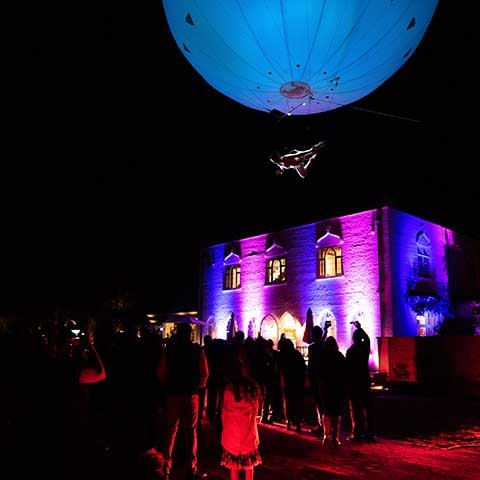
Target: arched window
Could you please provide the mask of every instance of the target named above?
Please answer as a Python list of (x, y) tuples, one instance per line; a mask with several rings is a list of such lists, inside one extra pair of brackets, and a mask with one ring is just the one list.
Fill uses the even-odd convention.
[(277, 258), (268, 260), (267, 267), (267, 273), (266, 284), (273, 284), (282, 283), (286, 282), (286, 257)]
[(240, 288), (241, 284), (241, 270), (240, 265), (229, 265), (225, 267), (224, 286), (224, 290), (235, 289)]
[(281, 317), (279, 323), (281, 327), (281, 331), (285, 334), (286, 338), (291, 339), (295, 346), (301, 341), (298, 339), (299, 335), (297, 331), (297, 327), (301, 327), (297, 319), (294, 317), (287, 310)]
[(318, 251), (318, 278), (333, 277), (343, 275), (342, 255), (342, 251), (341, 246), (332, 246), (334, 247), (320, 248)]
[(343, 240), (337, 235), (330, 232), (330, 227), (326, 226), (326, 232), (322, 237), (317, 240), (317, 278), (323, 278), (334, 277), (343, 275), (343, 269), (342, 246)]
[(426, 233), (421, 229), (416, 236), (417, 254), (417, 272), (420, 277), (429, 278), (430, 276), (431, 247), (431, 243), (429, 238)]
[(430, 256), (425, 248), (419, 247), (417, 246), (418, 269), (418, 272), (419, 276), (426, 277), (430, 277)]
[(278, 323), (274, 316), (267, 314), (262, 320), (260, 324), (260, 335), (267, 340), (270, 339), (274, 341), (274, 344), (277, 344), (278, 338)]

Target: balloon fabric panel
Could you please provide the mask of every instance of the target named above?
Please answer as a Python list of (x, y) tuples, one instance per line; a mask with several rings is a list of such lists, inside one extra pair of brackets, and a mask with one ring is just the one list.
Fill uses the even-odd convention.
[(412, 55), (423, 37), (438, 4), (438, 0), (180, 0), (163, 0), (167, 21), (179, 48), (198, 73), (217, 91), (248, 107), (267, 112), (275, 110), (296, 115), (316, 114), (350, 104), (366, 96), (393, 75)]

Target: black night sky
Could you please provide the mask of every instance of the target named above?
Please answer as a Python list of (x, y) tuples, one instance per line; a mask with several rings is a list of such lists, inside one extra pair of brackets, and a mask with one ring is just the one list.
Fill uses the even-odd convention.
[[(422, 120), (414, 123), (343, 107), (327, 114), (287, 118), (278, 123), (273, 116), (241, 106), (210, 87), (185, 59), (168, 31), (161, 1), (96, 4), (69, 3), (60, 8), (40, 2), (31, 7), (30, 70), (26, 77), (25, 106), (19, 107), (19, 141), (2, 168), (2, 296), (0, 312), (52, 308), (56, 305), (89, 309), (120, 287), (129, 289), (148, 310), (163, 311), (195, 308), (200, 247), (387, 204), (480, 238), (478, 175), (473, 170), (478, 162), (476, 150), (477, 56), (472, 14), (463, 2), (441, 1), (425, 37), (406, 65), (374, 92), (356, 103), (357, 107)], [(307, 148), (321, 139), (328, 143), (312, 165), (309, 176), (303, 180), (290, 170), (278, 177), (268, 158), (273, 148)]]

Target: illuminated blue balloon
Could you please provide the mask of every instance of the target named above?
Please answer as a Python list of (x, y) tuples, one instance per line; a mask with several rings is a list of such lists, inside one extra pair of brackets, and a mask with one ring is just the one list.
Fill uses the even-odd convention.
[(162, 0), (169, 26), (178, 45), (189, 62), (212, 87), (243, 105), (262, 111), (278, 110), (285, 113), (312, 114), (327, 111), (353, 102), (369, 94), (397, 71), (410, 57), (420, 42), (436, 8), (439, 0), (168, 0)]

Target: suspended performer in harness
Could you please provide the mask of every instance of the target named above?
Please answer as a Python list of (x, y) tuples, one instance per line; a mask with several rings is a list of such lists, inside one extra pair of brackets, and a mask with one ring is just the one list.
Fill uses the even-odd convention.
[(282, 155), (275, 151), (270, 157), (270, 161), (278, 167), (277, 174), (283, 174), (284, 170), (292, 168), (295, 169), (301, 178), (305, 178), (307, 173), (307, 169), (320, 150), (326, 143), (326, 141), (321, 141), (306, 150), (302, 150), (292, 149), (289, 153)]

